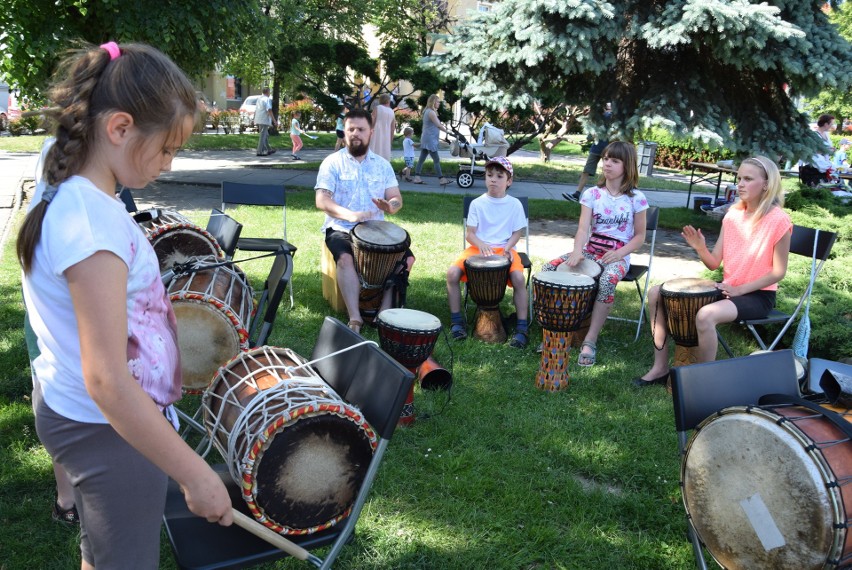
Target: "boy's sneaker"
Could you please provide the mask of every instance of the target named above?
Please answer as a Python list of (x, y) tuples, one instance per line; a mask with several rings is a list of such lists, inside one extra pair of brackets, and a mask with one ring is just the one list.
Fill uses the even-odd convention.
[(580, 192), (575, 192), (571, 194), (565, 193), (561, 194), (565, 199), (570, 201), (577, 202), (579, 203), (580, 197)]

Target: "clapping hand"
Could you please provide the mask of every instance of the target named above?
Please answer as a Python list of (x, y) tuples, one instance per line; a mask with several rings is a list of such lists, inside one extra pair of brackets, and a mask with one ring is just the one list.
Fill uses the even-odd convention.
[(690, 225), (686, 225), (683, 229), (681, 234), (689, 246), (697, 251), (701, 248), (706, 246), (705, 238), (700, 229), (697, 229)]

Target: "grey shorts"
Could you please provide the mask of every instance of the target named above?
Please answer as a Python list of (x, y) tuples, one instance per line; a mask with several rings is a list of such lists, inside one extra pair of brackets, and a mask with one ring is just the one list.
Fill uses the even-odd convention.
[(593, 153), (589, 153), (588, 157), (583, 169), (583, 172), (590, 176), (594, 176), (597, 171), (597, 166), (601, 158), (601, 154)]
[(164, 512), (168, 476), (120, 437), (110, 425), (83, 423), (70, 420), (56, 413), (44, 403), (37, 389), (33, 394), (37, 397), (36, 427), (38, 435), (50, 455), (66, 469), (74, 489), (75, 501), (81, 520), (81, 549), (83, 560), (100, 570), (121, 569), (158, 569), (160, 556), (160, 531)]

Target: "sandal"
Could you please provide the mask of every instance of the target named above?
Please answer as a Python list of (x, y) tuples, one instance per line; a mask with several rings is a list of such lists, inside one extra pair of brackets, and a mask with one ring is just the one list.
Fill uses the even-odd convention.
[(459, 324), (453, 324), (451, 327), (451, 335), (453, 339), (459, 341), (463, 340), (467, 338), (467, 334), (466, 330), (464, 326)]
[(58, 501), (55, 501), (53, 506), (51, 515), (52, 519), (67, 525), (75, 525), (80, 523), (78, 512), (75, 505), (66, 510), (61, 508)]
[(360, 334), (361, 327), (364, 325), (363, 321), (357, 320), (350, 320), (348, 324), (348, 327), (355, 332)]
[[(578, 365), (582, 367), (589, 367), (595, 364), (596, 360), (596, 346), (594, 342), (583, 341), (580, 348), (581, 351), (578, 357)], [(588, 347), (591, 351), (591, 353), (583, 353), (582, 350), (584, 347)]]
[(451, 180), (443, 177), (439, 179), (439, 185), (444, 186), (446, 186), (450, 184), (451, 182)]
[(516, 331), (510, 343), (510, 347), (514, 348), (523, 349), (527, 347), (528, 343), (528, 333), (519, 331)]

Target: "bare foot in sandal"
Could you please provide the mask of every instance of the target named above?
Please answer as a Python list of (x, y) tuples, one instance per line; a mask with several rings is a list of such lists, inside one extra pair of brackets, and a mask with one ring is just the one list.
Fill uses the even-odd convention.
[(585, 340), (581, 345), (581, 350), (578, 359), (578, 366), (587, 367), (594, 365), (596, 361), (596, 344)]
[(348, 327), (355, 332), (360, 334), (361, 327), (363, 326), (363, 321), (355, 320), (350, 320), (348, 324)]

